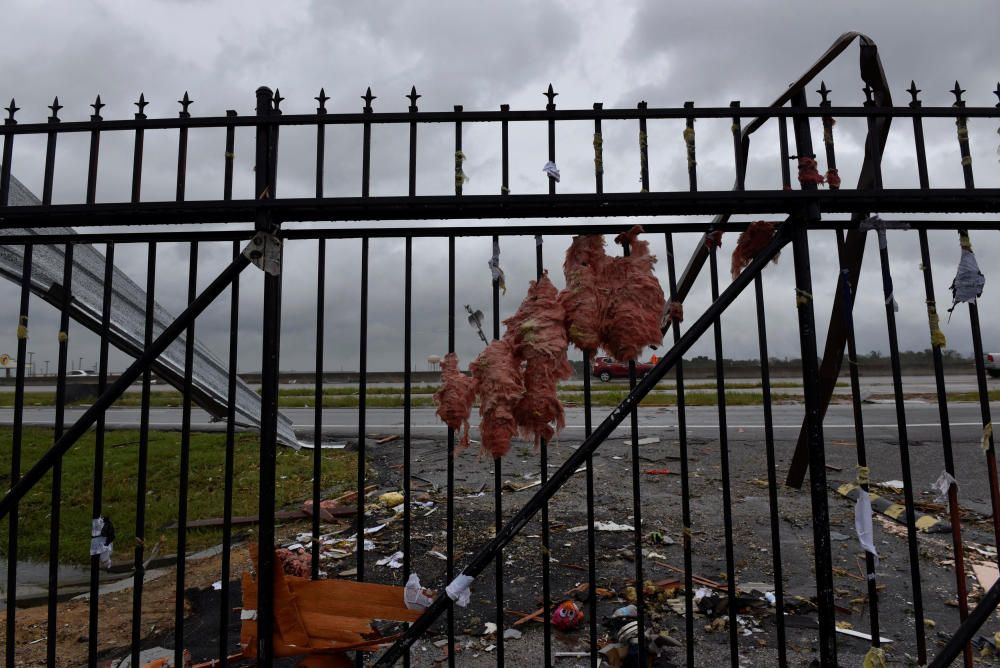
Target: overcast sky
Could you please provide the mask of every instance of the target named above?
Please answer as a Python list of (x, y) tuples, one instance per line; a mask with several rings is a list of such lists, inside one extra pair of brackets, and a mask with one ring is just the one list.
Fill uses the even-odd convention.
[[(43, 121), (56, 94), (65, 120), (85, 119), (99, 93), (105, 119), (130, 118), (140, 91), (147, 96), (149, 117), (175, 116), (181, 96), (188, 90), (194, 115), (252, 114), (258, 85), (281, 89), (285, 113), (311, 113), (320, 87), (325, 87), (331, 112), (359, 111), (366, 87), (372, 86), (376, 111), (402, 111), (411, 85), (417, 86), (421, 110), (480, 109), (535, 109), (545, 104), (542, 92), (552, 82), (560, 108), (633, 107), (642, 99), (652, 106), (722, 106), (739, 99), (745, 106), (769, 104), (844, 31), (861, 30), (876, 40), (897, 105), (909, 101), (905, 90), (915, 78), (926, 105), (950, 105), (953, 82), (959, 78), (970, 105), (992, 105), (1000, 69), (1000, 6), (991, 1), (952, 3), (899, 1), (874, 3), (699, 2), (695, 3), (508, 0), (504, 2), (207, 2), (195, 0), (84, 3), (5, 0), (0, 23), (0, 100), (17, 99), (19, 122)], [(369, 369), (388, 370), (402, 367), (402, 239), (370, 242)], [(356, 369), (359, 329), (359, 241), (328, 242), (326, 369)], [(306, 371), (313, 367), (316, 315), (316, 242), (286, 244), (281, 367)], [(416, 369), (427, 369), (426, 356), (447, 352), (446, 240), (414, 240), (413, 358)], [(902, 349), (924, 349), (929, 343), (916, 233), (889, 232)], [(771, 355), (798, 356), (790, 250), (765, 275)], [(511, 189), (514, 194), (547, 191), (545, 125), (528, 123), (511, 126)], [(971, 352), (967, 307), (957, 308), (949, 324), (945, 311), (960, 250), (955, 233), (932, 233), (934, 279), (949, 348)], [(556, 129), (561, 193), (593, 190), (592, 123), (568, 123)], [(877, 248), (870, 238), (856, 314), (859, 351), (888, 350)], [(310, 196), (314, 185), (314, 128), (282, 129), (278, 196)], [(648, 126), (653, 190), (685, 190), (686, 166), (680, 123), (657, 121)], [(194, 130), (190, 139), (188, 199), (220, 197), (225, 134), (217, 130)], [(698, 122), (699, 180), (702, 190), (730, 188), (734, 172), (729, 120)], [(465, 127), (467, 194), (499, 192), (499, 127), (485, 124)], [(453, 127), (421, 127), (418, 194), (446, 194), (453, 189)], [(624, 122), (605, 124), (605, 185), (607, 192), (639, 190), (637, 126)], [(326, 195), (360, 194), (360, 128), (327, 129)], [(406, 127), (373, 130), (372, 195), (406, 194)], [(490, 315), (489, 238), (458, 239), (458, 305), (471, 304)], [(149, 132), (144, 161), (143, 198), (150, 200), (173, 198), (177, 132)], [(132, 135), (104, 133), (98, 187), (99, 201), (120, 201), (129, 195)], [(88, 138), (84, 134), (60, 137), (55, 182), (55, 202), (80, 202), (84, 195)], [(952, 121), (926, 122), (932, 186), (959, 187), (963, 178)], [(261, 273), (251, 267), (242, 277), (240, 370), (259, 369)], [(535, 270), (533, 238), (508, 238), (501, 243), (508, 290), (500, 305), (504, 318), (514, 312)], [(996, 257), (1000, 234), (972, 234), (987, 281), (981, 309), (986, 348), (1000, 349)], [(833, 232), (811, 235), (815, 303), (821, 334), (825, 334), (837, 271)], [(176, 314), (186, 300), (187, 247), (161, 247), (156, 299)], [(977, 186), (998, 187), (998, 119), (969, 122)], [(727, 357), (757, 356), (752, 294), (740, 299), (722, 319)], [(916, 186), (911, 125), (895, 122), (885, 160), (885, 187)], [(770, 124), (755, 135), (748, 179), (749, 188), (781, 187), (775, 128)], [(854, 105), (863, 101), (855, 44), (823, 75), (835, 104)], [(37, 367), (55, 366), (57, 321), (53, 310), (36, 298), (32, 304), (31, 348)], [(863, 148), (863, 121), (842, 120), (836, 127), (838, 161), (845, 188), (856, 183)], [(17, 137), (12, 172), (37, 194), (41, 193), (44, 137)], [(226, 297), (199, 319), (197, 335), (224, 360), (227, 354), (228, 306)], [(237, 133), (235, 197), (252, 197), (253, 131)], [(200, 249), (199, 285), (206, 285), (229, 261), (230, 244), (207, 244)], [(3, 284), (0, 299), (11, 306), (0, 327), (0, 353), (16, 351), (16, 287)], [(144, 285), (145, 247), (119, 247), (118, 266)], [(545, 238), (544, 263), (559, 286), (567, 237)], [(69, 357), (89, 368), (96, 363), (96, 341), (75, 328)], [(465, 366), (482, 345), (459, 313), (456, 347)], [(685, 305), (691, 319), (709, 302), (705, 274)], [(678, 270), (683, 269), (698, 236), (677, 236)], [(666, 276), (663, 236), (650, 238), (664, 285)], [(735, 235), (726, 236), (720, 258), (725, 286)], [(704, 340), (690, 354), (711, 354), (711, 339)], [(641, 219), (621, 219), (622, 230)]]

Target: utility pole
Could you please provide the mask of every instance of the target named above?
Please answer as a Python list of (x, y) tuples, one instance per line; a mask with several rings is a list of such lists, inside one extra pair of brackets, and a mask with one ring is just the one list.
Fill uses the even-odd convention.
[(48, 376), (49, 374), (49, 360), (45, 360), (45, 375)]
[(35, 377), (35, 370), (33, 364), (33, 359), (34, 351), (27, 351), (28, 358), (28, 365), (30, 369), (30, 375)]

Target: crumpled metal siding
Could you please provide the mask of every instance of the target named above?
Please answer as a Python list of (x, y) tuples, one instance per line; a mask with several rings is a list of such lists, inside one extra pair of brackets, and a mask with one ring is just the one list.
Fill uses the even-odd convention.
[[(101, 323), (105, 256), (89, 244), (76, 244), (74, 248), (70, 311), (71, 318), (96, 333), (101, 334)], [(112, 345), (133, 356), (139, 356), (144, 346), (146, 293), (125, 274), (116, 268), (114, 272), (110, 327), (107, 335)], [(225, 419), (228, 405), (228, 366), (214, 356), (207, 347), (196, 339), (194, 344), (193, 387), (192, 401), (217, 419)], [(65, 257), (62, 245), (34, 244), (30, 289), (35, 294), (58, 308), (62, 307), (65, 292), (61, 285)], [(186, 336), (182, 333), (152, 365), (156, 374), (179, 390), (183, 390)], [(235, 408), (237, 424), (260, 429), (261, 396), (237, 377)], [(0, 245), (0, 275), (18, 284), (22, 282), (23, 247)], [(9, 198), (10, 206), (40, 205), (41, 201), (12, 175)], [(279, 412), (278, 437), (283, 444), (298, 448), (300, 444), (295, 436), (290, 419)], [(155, 303), (153, 317), (155, 339), (175, 318), (166, 309)], [(27, 228), (2, 228), (0, 235), (38, 235), (37, 231)], [(51, 228), (50, 234), (75, 235), (73, 228)]]

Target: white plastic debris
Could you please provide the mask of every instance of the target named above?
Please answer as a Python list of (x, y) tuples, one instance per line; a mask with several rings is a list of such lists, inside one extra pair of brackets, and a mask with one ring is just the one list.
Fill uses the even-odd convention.
[(953, 294), (953, 310), (955, 305), (960, 302), (973, 302), (982, 294), (985, 283), (985, 278), (979, 268), (976, 257), (971, 248), (962, 247), (961, 256), (956, 275), (950, 288)]
[(103, 516), (92, 520), (90, 555), (99, 557), (100, 565), (107, 569), (111, 564), (111, 557), (113, 550), (113, 542), (115, 535), (115, 531), (112, 523)]
[(415, 572), (410, 574), (409, 578), (404, 589), (404, 603), (407, 608), (413, 610), (425, 610), (434, 600), (425, 594), (418, 575)]
[(958, 486), (957, 480), (946, 471), (943, 471), (933, 485), (933, 487), (938, 493), (935, 498), (935, 502), (940, 503), (946, 503), (948, 500), (948, 494), (952, 485)]
[(855, 509), (855, 527), (861, 547), (867, 552), (871, 553), (876, 560), (876, 564), (879, 557), (873, 541), (872, 509), (869, 495), (866, 490), (859, 488)]
[(386, 566), (391, 569), (400, 569), (403, 565), (402, 560), (405, 554), (401, 551), (397, 551), (391, 555), (384, 557), (376, 562), (376, 565), (381, 566)]
[(466, 607), (470, 600), (471, 594), (470, 587), (475, 578), (461, 573), (455, 577), (453, 581), (447, 585), (446, 590), (447, 595), (460, 607)]
[(257, 620), (257, 609), (242, 609), (240, 615), (240, 620)]
[(543, 170), (548, 176), (556, 182), (560, 182), (560, 173), (556, 163), (552, 161), (549, 161), (544, 164)]

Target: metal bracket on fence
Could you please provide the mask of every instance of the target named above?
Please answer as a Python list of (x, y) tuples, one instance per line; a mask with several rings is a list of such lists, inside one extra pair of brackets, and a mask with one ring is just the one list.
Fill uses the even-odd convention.
[(251, 240), (241, 253), (260, 269), (266, 273), (276, 276), (281, 274), (281, 258), (282, 244), (281, 239), (272, 233), (258, 232)]

